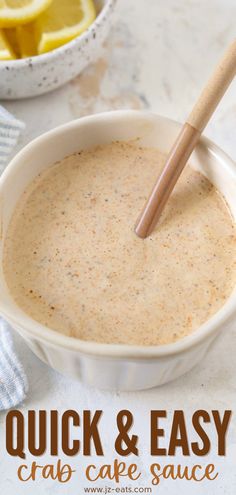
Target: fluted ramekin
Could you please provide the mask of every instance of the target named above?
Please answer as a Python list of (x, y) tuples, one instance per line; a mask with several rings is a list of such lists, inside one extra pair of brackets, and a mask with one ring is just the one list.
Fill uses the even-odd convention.
[[(236, 296), (235, 291), (217, 313), (190, 335), (175, 343), (159, 346), (150, 346), (116, 345), (87, 342), (63, 335), (34, 321), (16, 305), (10, 294), (5, 281), (2, 266), (2, 255), (6, 230), (17, 202), (24, 189), (41, 170), (70, 154), (83, 149), (117, 140), (125, 141), (139, 138), (141, 145), (156, 147), (164, 152), (168, 151), (181, 126), (173, 121), (147, 112), (133, 111), (117, 111), (86, 117), (72, 122), (47, 133), (38, 138), (25, 147), (11, 162), (0, 179), (0, 223), (1, 227), (0, 246), (0, 289), (1, 293), (0, 314), (19, 332), (36, 355), (50, 366), (63, 373), (82, 380), (90, 385), (104, 389), (135, 390), (148, 388), (163, 384), (178, 377), (193, 368), (205, 355), (209, 348), (220, 332), (225, 331), (236, 323)], [(224, 196), (234, 217), (236, 217), (236, 170), (234, 162), (214, 144), (203, 137), (191, 158), (191, 166), (205, 174)]]

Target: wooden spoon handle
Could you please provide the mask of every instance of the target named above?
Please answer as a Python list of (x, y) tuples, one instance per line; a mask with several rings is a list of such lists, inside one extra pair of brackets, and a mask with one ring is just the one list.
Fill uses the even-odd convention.
[(181, 173), (197, 143), (202, 132), (234, 77), (236, 73), (236, 39), (230, 46), (205, 87), (186, 122), (183, 127), (167, 158), (165, 166), (161, 174), (158, 178), (141, 214), (136, 222), (135, 231), (139, 237), (144, 238), (148, 236), (153, 230), (176, 183)]
[(151, 234), (157, 223), (167, 201), (180, 175), (197, 143), (201, 133), (194, 128), (190, 124), (186, 123), (182, 128), (167, 158), (164, 169), (158, 178), (141, 214), (135, 226), (135, 232), (139, 237), (144, 238)]
[(202, 92), (187, 121), (191, 126), (202, 132), (206, 126), (212, 115), (236, 74), (236, 39), (228, 48), (223, 58), (218, 65)]

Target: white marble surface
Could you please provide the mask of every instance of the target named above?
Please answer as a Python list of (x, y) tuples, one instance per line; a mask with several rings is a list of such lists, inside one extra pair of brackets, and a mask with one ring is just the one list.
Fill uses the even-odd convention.
[[(178, 120), (184, 120), (202, 86), (227, 44), (235, 35), (236, 0), (125, 0), (118, 0), (115, 23), (100, 60), (96, 65), (87, 69), (83, 75), (63, 88), (45, 96), (33, 100), (4, 103), (6, 107), (26, 123), (26, 130), (19, 144), (19, 149), (34, 137), (55, 126), (85, 114), (117, 108), (147, 108)], [(174, 409), (184, 409), (187, 417), (196, 409), (235, 409), (236, 380), (235, 375), (236, 329), (230, 334), (226, 334), (200, 365), (187, 375), (164, 387), (146, 392), (115, 394), (90, 389), (58, 374), (40, 362), (28, 349), (23, 341), (16, 335), (16, 344), (29, 378), (30, 390), (22, 410), (25, 414), (30, 409), (57, 409), (61, 411), (68, 409), (104, 409), (103, 434), (107, 461), (115, 457), (112, 443), (115, 412), (123, 408), (128, 408), (134, 413), (136, 430), (140, 436), (140, 457), (138, 463), (145, 475), (139, 485), (149, 486), (149, 479), (145, 472), (150, 460), (148, 456), (148, 417), (150, 409), (168, 409), (170, 416)], [(213, 445), (210, 455), (200, 460), (201, 465), (214, 461), (220, 473), (216, 481), (204, 483), (162, 481), (159, 487), (153, 489), (153, 493), (174, 494), (179, 490), (184, 494), (235, 494), (236, 482), (235, 464), (236, 446), (235, 420), (233, 416), (228, 436), (228, 449), (226, 458), (215, 458)], [(49, 481), (21, 484), (17, 481), (15, 472), (19, 462), (4, 453), (5, 417), (4, 413), (0, 417), (0, 491), (6, 495), (35, 493), (66, 494), (83, 493), (84, 479), (76, 477), (68, 486)], [(236, 160), (236, 82), (229, 90), (206, 131), (206, 135), (213, 139)], [(79, 456), (70, 462), (75, 466), (81, 466), (88, 461)], [(181, 459), (181, 463), (198, 463), (199, 459), (192, 458), (188, 461)], [(46, 456), (39, 460), (44, 464), (48, 460)], [(213, 438), (213, 428), (208, 428)], [(163, 457), (161, 463), (168, 463)]]

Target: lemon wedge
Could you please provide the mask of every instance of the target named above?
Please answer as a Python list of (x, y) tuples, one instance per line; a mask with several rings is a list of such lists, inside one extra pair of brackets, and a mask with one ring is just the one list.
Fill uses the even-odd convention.
[(5, 35), (1, 29), (0, 31), (0, 61), (4, 61), (11, 60), (15, 59), (16, 57)]
[[(41, 14), (44, 10), (48, 8), (52, 0), (0, 0), (0, 27), (6, 28), (8, 27), (12, 27), (29, 22), (34, 19)], [(60, 3), (59, 1), (55, 3)]]
[(36, 56), (37, 54), (37, 43), (36, 43), (34, 27), (33, 23), (29, 23), (29, 24), (21, 26), (16, 27), (16, 33), (19, 50), (21, 58)]
[(4, 29), (3, 31), (6, 38), (13, 51), (17, 58), (23, 58), (35, 56), (37, 55), (37, 46), (35, 38), (34, 23), (29, 23), (24, 25), (13, 28)]
[(17, 33), (16, 28), (11, 28), (7, 29), (4, 29), (3, 32), (6, 39), (12, 50), (18, 59), (19, 57), (20, 59), (20, 52), (18, 44)]
[(52, 50), (68, 42), (83, 33), (92, 23), (96, 17), (96, 12), (93, 0), (53, 0), (49, 8), (38, 17), (35, 22), (35, 30), (38, 42), (38, 53), (41, 54)]

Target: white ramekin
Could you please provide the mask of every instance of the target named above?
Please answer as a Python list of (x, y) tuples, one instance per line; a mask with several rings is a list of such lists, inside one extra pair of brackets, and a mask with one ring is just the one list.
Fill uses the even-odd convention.
[(94, 0), (99, 12), (97, 18), (87, 30), (80, 36), (68, 43), (50, 52), (37, 56), (23, 59), (8, 61), (0, 61), (0, 99), (17, 99), (30, 97), (42, 94), (58, 88), (81, 73), (85, 67), (96, 59), (101, 51), (102, 45), (107, 36), (112, 23), (112, 17), (116, 0)]
[[(7, 288), (2, 269), (2, 254), (6, 230), (17, 201), (28, 183), (43, 169), (55, 162), (76, 151), (116, 140), (124, 141), (139, 138), (142, 145), (157, 147), (167, 153), (181, 125), (162, 117), (141, 111), (119, 111), (101, 114), (83, 118), (60, 127), (36, 139), (23, 149), (12, 161), (3, 174), (0, 180), (0, 223), (1, 227), (0, 246), (0, 313), (22, 336), (36, 355), (50, 366), (61, 372), (82, 380), (88, 384), (104, 389), (135, 390), (148, 388), (163, 384), (178, 377), (191, 369), (204, 356), (219, 333), (226, 330), (236, 322), (236, 294), (232, 295), (221, 310), (191, 335), (176, 343), (160, 346), (106, 345), (93, 342), (87, 342), (65, 336), (36, 322), (24, 313), (14, 302)], [(191, 159), (191, 166), (204, 173), (225, 197), (231, 209), (232, 215), (236, 217), (236, 169), (231, 159), (215, 145), (203, 137)]]

